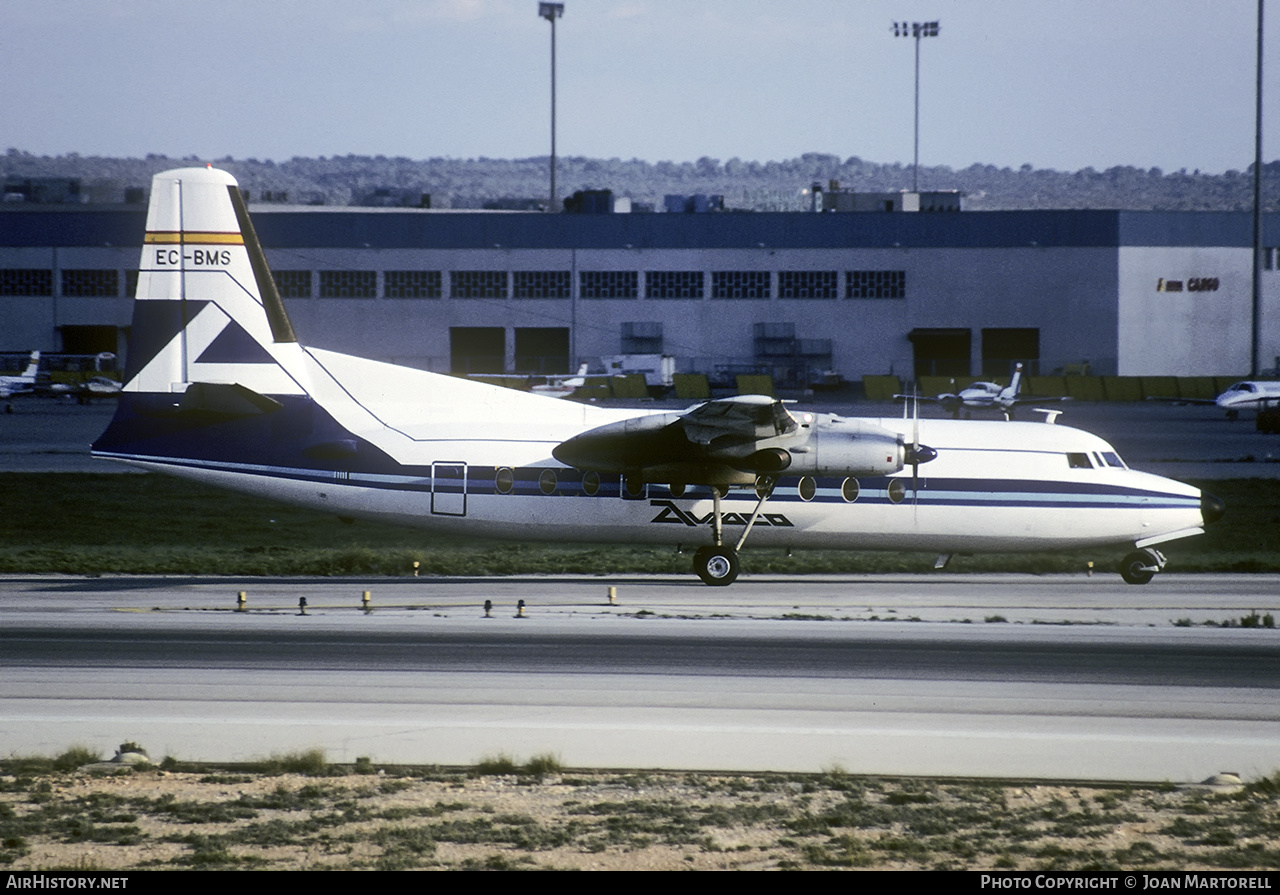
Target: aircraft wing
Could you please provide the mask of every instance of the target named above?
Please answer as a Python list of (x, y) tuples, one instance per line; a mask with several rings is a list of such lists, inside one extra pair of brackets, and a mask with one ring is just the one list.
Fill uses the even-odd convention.
[(792, 415), (780, 401), (762, 396), (739, 396), (702, 403), (686, 411), (642, 415), (588, 430), (555, 446), (552, 456), (569, 466), (599, 473), (623, 474), (641, 481), (715, 485), (752, 484), (758, 475), (772, 475), (787, 470), (789, 474), (888, 475), (903, 469), (908, 451), (899, 434), (867, 422), (813, 414)]

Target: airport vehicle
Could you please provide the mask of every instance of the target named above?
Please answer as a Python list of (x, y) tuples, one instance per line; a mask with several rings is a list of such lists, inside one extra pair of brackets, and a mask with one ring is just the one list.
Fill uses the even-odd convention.
[(17, 393), (29, 392), (34, 390), (39, 367), (40, 351), (32, 351), (27, 367), (20, 375), (0, 375), (0, 399), (6, 399)]
[(187, 168), (155, 175), (140, 266), (127, 368), (116, 414), (93, 448), (93, 455), (334, 513), (474, 535), (563, 541), (677, 544), (695, 547), (694, 570), (709, 585), (732, 583), (745, 541), (774, 546), (927, 551), (940, 554), (1105, 547), (1131, 550), (1121, 566), (1126, 580), (1141, 584), (1166, 564), (1157, 546), (1199, 533), (1224, 511), (1221, 501), (1188, 485), (1128, 469), (1107, 442), (1086, 432), (1046, 423), (852, 418), (796, 411), (769, 397), (747, 395), (707, 402), (679, 412), (589, 406), (303, 346), (294, 334), (234, 178), (213, 168)]
[[(1006, 420), (1013, 420), (1016, 405), (1030, 403), (1041, 403), (1066, 400), (1059, 397), (1030, 397), (1020, 395), (1023, 367), (1022, 363), (1017, 363), (1009, 385), (1005, 387), (991, 381), (976, 381), (957, 393), (946, 393), (931, 397), (921, 397), (917, 400), (940, 404), (953, 418), (958, 419), (962, 409), (998, 409)], [(897, 400), (916, 400), (915, 396), (895, 395)]]

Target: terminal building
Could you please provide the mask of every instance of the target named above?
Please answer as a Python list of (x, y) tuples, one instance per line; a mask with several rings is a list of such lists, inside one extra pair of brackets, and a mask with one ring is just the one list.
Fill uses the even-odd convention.
[[(744, 372), (768, 373), (783, 387), (881, 374), (980, 377), (1007, 375), (1016, 361), (1043, 375), (1062, 370), (1126, 376), (1233, 376), (1251, 369), (1251, 214), (1084, 210), (930, 213), (918, 202), (870, 203), (889, 210), (835, 213), (548, 213), (251, 205), (255, 225), (300, 340), (307, 344), (435, 371), (463, 373), (564, 373), (618, 354), (669, 355), (680, 372), (702, 372), (714, 379)], [(124, 353), (145, 224), (145, 205), (46, 205), (12, 202), (0, 207), (0, 352)], [(1265, 215), (1260, 344), (1266, 366), (1280, 351), (1280, 214)]]

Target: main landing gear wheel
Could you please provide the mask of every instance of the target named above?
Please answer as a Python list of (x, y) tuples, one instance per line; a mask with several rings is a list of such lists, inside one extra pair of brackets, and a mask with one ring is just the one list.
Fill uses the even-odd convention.
[(1158, 567), (1157, 561), (1147, 552), (1137, 551), (1126, 556), (1120, 566), (1120, 573), (1124, 581), (1129, 584), (1146, 584), (1152, 579)]
[(711, 586), (727, 586), (735, 581), (739, 571), (739, 563), (736, 551), (732, 547), (718, 546), (708, 546), (697, 549), (694, 558), (694, 570), (704, 583)]

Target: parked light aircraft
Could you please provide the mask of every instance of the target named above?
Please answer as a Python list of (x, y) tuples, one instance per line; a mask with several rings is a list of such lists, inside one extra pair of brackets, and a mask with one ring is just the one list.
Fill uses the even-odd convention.
[(1280, 381), (1243, 381), (1233, 384), (1213, 401), (1216, 405), (1226, 410), (1229, 416), (1233, 418), (1243, 409), (1257, 410), (1268, 404), (1280, 403)]
[(56, 383), (48, 386), (48, 393), (60, 397), (75, 397), (80, 404), (86, 404), (91, 403), (92, 399), (102, 397), (115, 397), (121, 390), (121, 383), (111, 377), (99, 375), (82, 381), (70, 383)]
[[(8, 401), (13, 395), (29, 393), (34, 391), (39, 367), (40, 351), (31, 351), (28, 367), (19, 375), (0, 375), (0, 400)], [(12, 405), (6, 403), (6, 411), (12, 411)]]
[(531, 393), (558, 398), (564, 398), (572, 396), (577, 389), (585, 385), (589, 364), (581, 363), (576, 375), (571, 377), (555, 376), (547, 377), (547, 383), (533, 385), (530, 389)]
[(1185, 484), (1128, 469), (1106, 441), (1083, 431), (1046, 423), (850, 418), (794, 411), (769, 397), (745, 396), (710, 401), (681, 412), (605, 408), (569, 402), (302, 346), (290, 325), (234, 178), (214, 168), (188, 168), (156, 174), (150, 200), (124, 388), (113, 420), (94, 446), (94, 455), (334, 513), (474, 535), (572, 541), (681, 544), (696, 547), (695, 571), (707, 584), (728, 585), (738, 574), (738, 555), (747, 539), (773, 546), (959, 552), (1006, 552), (1109, 547), (1132, 550), (1121, 565), (1126, 581), (1144, 583), (1166, 563), (1157, 546), (1196, 534), (1223, 513), (1222, 501)]
[(1152, 397), (1147, 400), (1184, 405), (1188, 404), (1205, 405), (1213, 404), (1225, 410), (1228, 419), (1236, 419), (1241, 410), (1257, 410), (1280, 403), (1280, 381), (1253, 380), (1236, 382), (1213, 399), (1160, 397)]
[[(1040, 403), (1066, 400), (1058, 397), (1030, 397), (1020, 395), (1023, 365), (1018, 363), (1009, 385), (1004, 387), (995, 382), (977, 380), (957, 393), (946, 393), (931, 397), (921, 397), (917, 400), (939, 404), (957, 420), (962, 409), (998, 409), (1006, 420), (1013, 420), (1017, 404)], [(904, 395), (895, 395), (895, 399), (915, 401), (916, 397)]]

